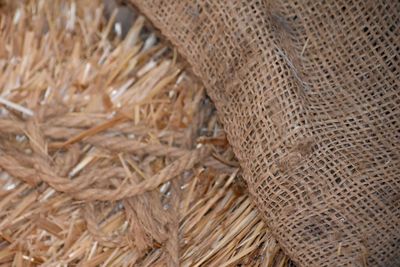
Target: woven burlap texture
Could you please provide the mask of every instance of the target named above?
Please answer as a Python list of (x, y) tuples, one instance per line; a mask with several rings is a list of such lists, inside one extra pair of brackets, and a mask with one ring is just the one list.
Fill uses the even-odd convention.
[(301, 266), (400, 266), (400, 93), (399, 86), (400, 2), (391, 0), (383, 1), (273, 1), (251, 0), (246, 1), (162, 0), (131, 0), (178, 49), (191, 65), (194, 71), (203, 81), (216, 105), (230, 142), (240, 162), (251, 192), (268, 225), (286, 253)]

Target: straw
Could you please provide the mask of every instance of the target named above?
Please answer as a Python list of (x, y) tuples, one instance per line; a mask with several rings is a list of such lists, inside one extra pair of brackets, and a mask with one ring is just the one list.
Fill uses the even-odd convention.
[(281, 266), (288, 261), (264, 225), (245, 188), (240, 186), (241, 172), (203, 87), (185, 68), (186, 63), (179, 60), (165, 44), (155, 40), (153, 35), (141, 35), (146, 24), (140, 15), (124, 41), (109, 36), (115, 27), (103, 19), (101, 2), (89, 0), (27, 1), (7, 1), (0, 7), (0, 63), (2, 70), (0, 77), (0, 236), (0, 266), (7, 266), (187, 266)]

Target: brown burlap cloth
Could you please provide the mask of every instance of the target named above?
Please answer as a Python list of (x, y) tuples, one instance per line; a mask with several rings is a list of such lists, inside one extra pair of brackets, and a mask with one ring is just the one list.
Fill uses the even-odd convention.
[(242, 167), (251, 192), (268, 225), (286, 253), (301, 266), (400, 266), (400, 91), (399, 87), (400, 69), (399, 65), (400, 33), (400, 0), (319, 1), (217, 0), (131, 0), (178, 49), (192, 66), (195, 73), (202, 79), (218, 109), (219, 115)]

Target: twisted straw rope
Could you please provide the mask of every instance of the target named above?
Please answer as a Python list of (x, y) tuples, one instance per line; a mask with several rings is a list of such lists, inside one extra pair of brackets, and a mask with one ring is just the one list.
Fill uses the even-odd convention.
[(45, 159), (41, 160), (32, 168), (22, 166), (16, 158), (1, 151), (0, 152), (0, 168), (4, 170), (14, 177), (30, 183), (37, 183), (41, 181), (45, 182), (57, 191), (72, 194), (75, 199), (90, 201), (96, 200), (107, 201), (114, 201), (139, 195), (154, 189), (185, 171), (192, 168), (196, 164), (201, 161), (210, 154), (210, 148), (206, 147), (201, 148), (188, 152), (167, 166), (149, 179), (133, 185), (126, 185), (122, 184), (116, 189), (108, 189), (90, 188), (93, 182), (98, 179), (104, 180), (120, 173), (119, 168), (115, 170), (110, 169), (105, 172), (101, 173), (101, 177), (93, 174), (100, 173), (95, 171), (80, 176), (75, 179), (64, 178), (59, 176), (54, 172), (49, 164)]

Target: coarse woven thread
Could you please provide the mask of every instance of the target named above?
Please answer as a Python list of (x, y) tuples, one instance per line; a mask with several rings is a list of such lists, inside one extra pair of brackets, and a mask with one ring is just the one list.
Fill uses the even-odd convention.
[(400, 120), (399, 60), (400, 42), (400, 2), (388, 0), (370, 1), (253, 0), (243, 1), (184, 0), (131, 0), (177, 48), (193, 67), (194, 73), (201, 78), (215, 104), (231, 144), (240, 162), (251, 193), (272, 232), (288, 255), (300, 266), (400, 266)]

